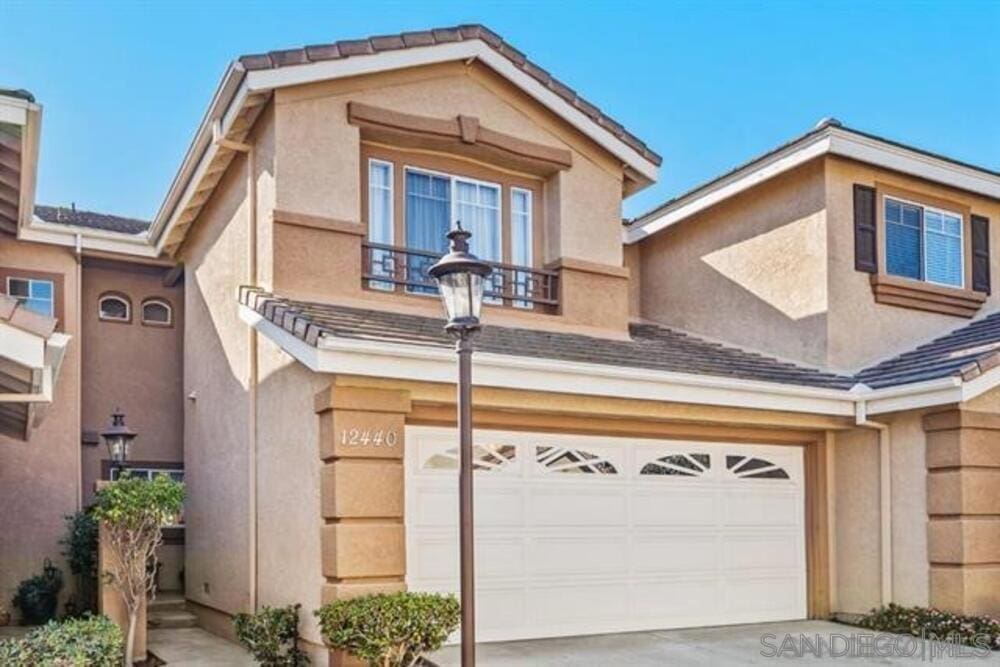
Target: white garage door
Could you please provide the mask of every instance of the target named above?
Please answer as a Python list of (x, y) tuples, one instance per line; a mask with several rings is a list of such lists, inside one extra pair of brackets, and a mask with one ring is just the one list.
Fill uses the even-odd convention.
[[(476, 497), (477, 637), (483, 641), (796, 619), (806, 617), (803, 462), (801, 448), (791, 447), (476, 431)], [(407, 581), (411, 591), (458, 591), (456, 432), (452, 429), (407, 428), (406, 471)]]

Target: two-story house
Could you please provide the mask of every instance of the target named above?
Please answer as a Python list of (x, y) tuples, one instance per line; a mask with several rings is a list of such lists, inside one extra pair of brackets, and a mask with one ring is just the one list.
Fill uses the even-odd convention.
[[(494, 264), (474, 366), (478, 631), (483, 641), (856, 614), (890, 601), (1000, 614), (1000, 395), (998, 298), (991, 289), (998, 253), (989, 222), (1000, 219), (1000, 174), (825, 121), (799, 138), (622, 226), (621, 201), (656, 180), (661, 158), (621, 125), (483, 26), (463, 26), (244, 56), (228, 68), (162, 207), (134, 250), (97, 248), (93, 233), (81, 233), (73, 248), (87, 265), (154, 264), (184, 297), (171, 299), (183, 362), (167, 373), (171, 425), (183, 424), (183, 470), (188, 487), (183, 576), (186, 599), (205, 627), (227, 635), (233, 613), (299, 601), (309, 611), (332, 599), (397, 589), (452, 591), (458, 587), (455, 359), (427, 267), (445, 250), (445, 233), (461, 220), (478, 255)], [(77, 324), (96, 304), (79, 305), (67, 356), (87, 355), (89, 334)], [(20, 248), (46, 225), (32, 218), (0, 245)], [(305, 615), (303, 633), (318, 660), (326, 661), (315, 620)]]

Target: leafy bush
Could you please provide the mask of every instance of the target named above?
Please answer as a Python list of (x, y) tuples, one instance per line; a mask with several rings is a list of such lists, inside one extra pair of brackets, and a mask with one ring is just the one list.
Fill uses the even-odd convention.
[(298, 647), (298, 616), (301, 605), (296, 604), (287, 607), (279, 608), (264, 607), (262, 611), (255, 614), (239, 613), (234, 618), (234, 624), (237, 637), (240, 643), (248, 649), (258, 663), (267, 667), (298, 667), (309, 664), (309, 659)]
[(151, 481), (125, 473), (117, 480), (101, 488), (97, 494), (97, 502), (93, 510), (95, 518), (102, 522), (107, 536), (108, 568), (103, 574), (109, 583), (117, 589), (128, 612), (129, 620), (126, 642), (126, 664), (133, 664), (135, 638), (139, 608), (148, 597), (155, 596), (154, 579), (148, 570), (149, 562), (155, 562), (155, 553), (162, 540), (162, 527), (179, 514), (185, 495), (184, 485), (163, 474), (158, 474)]
[(326, 605), (317, 611), (323, 636), (329, 645), (348, 652), (372, 665), (384, 667), (400, 667), (413, 665), (423, 654), (440, 648), (449, 635), (458, 628), (460, 620), (460, 604), (454, 596), (424, 593), (402, 593), (382, 594), (337, 601)]
[(58, 599), (58, 595), (63, 586), (63, 576), (61, 571), (46, 558), (42, 574), (35, 575), (21, 582), (12, 603), (21, 610), (23, 624), (32, 625), (45, 623), (55, 618)]
[(1000, 620), (985, 616), (970, 616), (924, 607), (905, 607), (895, 604), (890, 604), (885, 607), (874, 609), (856, 623), (862, 627), (884, 632), (913, 635), (930, 639), (956, 642), (972, 646), (987, 647), (993, 650), (1000, 650)]
[(0, 664), (11, 667), (34, 667), (42, 664), (48, 667), (117, 667), (122, 664), (123, 646), (122, 634), (117, 625), (104, 616), (87, 616), (58, 623), (53, 621), (42, 627), (33, 630), (20, 639), (12, 639), (0, 642)]
[(77, 592), (66, 604), (66, 615), (71, 617), (81, 615), (88, 612), (96, 612), (97, 606), (98, 529), (98, 522), (88, 509), (66, 517), (67, 534), (60, 542), (66, 549), (61, 553), (67, 560), (71, 573), (77, 578)]

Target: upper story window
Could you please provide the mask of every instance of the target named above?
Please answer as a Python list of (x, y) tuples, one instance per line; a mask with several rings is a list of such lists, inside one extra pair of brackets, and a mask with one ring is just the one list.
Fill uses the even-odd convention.
[(48, 317), (55, 317), (55, 289), (54, 282), (49, 280), (13, 277), (8, 277), (6, 289), (9, 296), (13, 296), (27, 309)]
[(124, 295), (113, 293), (101, 295), (98, 302), (99, 319), (104, 321), (127, 322), (131, 322), (131, 301)]
[(902, 200), (884, 197), (884, 215), (886, 231), (886, 270), (888, 274), (951, 287), (964, 287), (964, 262), (963, 218), (960, 214), (937, 208), (915, 204)]
[(486, 284), (484, 301), (489, 304), (525, 308), (552, 307), (558, 303), (557, 271), (533, 267), (538, 259), (539, 229), (537, 222), (538, 194), (531, 179), (483, 167), (435, 157), (423, 160), (409, 154), (386, 149), (366, 154), (365, 204), (369, 238), (364, 247), (363, 272), (366, 287), (377, 290), (429, 295), (437, 295), (437, 287), (426, 271), (448, 250), (447, 233), (459, 223), (471, 233), (470, 248), (478, 257), (492, 263), (495, 269)]
[(154, 298), (145, 300), (142, 305), (141, 320), (142, 324), (156, 326), (170, 326), (173, 324), (172, 317), (172, 307), (168, 302), (162, 299)]

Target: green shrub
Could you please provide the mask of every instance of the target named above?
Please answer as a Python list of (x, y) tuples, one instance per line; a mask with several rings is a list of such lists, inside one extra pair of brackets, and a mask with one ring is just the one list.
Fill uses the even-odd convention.
[(63, 577), (61, 571), (47, 559), (44, 562), (42, 574), (32, 576), (20, 583), (16, 594), (12, 601), (14, 605), (20, 609), (22, 616), (22, 623), (26, 625), (35, 625), (45, 623), (55, 618), (58, 599), (58, 595), (63, 586)]
[(440, 648), (450, 634), (458, 628), (460, 620), (460, 604), (454, 596), (424, 593), (400, 593), (375, 595), (333, 602), (317, 611), (323, 636), (330, 646), (348, 652), (372, 665), (392, 667), (413, 665), (423, 654)]
[(298, 667), (309, 664), (309, 659), (298, 647), (298, 616), (301, 605), (297, 604), (280, 608), (264, 607), (262, 611), (253, 614), (239, 613), (234, 618), (236, 635), (240, 643), (248, 649), (259, 664), (269, 667)]
[(12, 639), (0, 642), (0, 664), (9, 667), (34, 667), (42, 664), (48, 667), (117, 667), (121, 666), (124, 647), (122, 633), (116, 624), (104, 616), (86, 616), (81, 618), (68, 620), (61, 623), (51, 622), (30, 632), (21, 639)]
[(859, 626), (879, 631), (913, 635), (929, 639), (955, 642), (978, 647), (988, 647), (993, 650), (1000, 650), (1000, 620), (986, 616), (970, 616), (924, 607), (905, 607), (895, 604), (890, 604), (885, 607), (874, 609), (858, 621)]
[(88, 509), (65, 517), (67, 533), (60, 543), (66, 549), (61, 553), (66, 558), (70, 571), (77, 580), (76, 592), (66, 604), (66, 615), (70, 617), (79, 616), (89, 612), (97, 612), (98, 522)]

